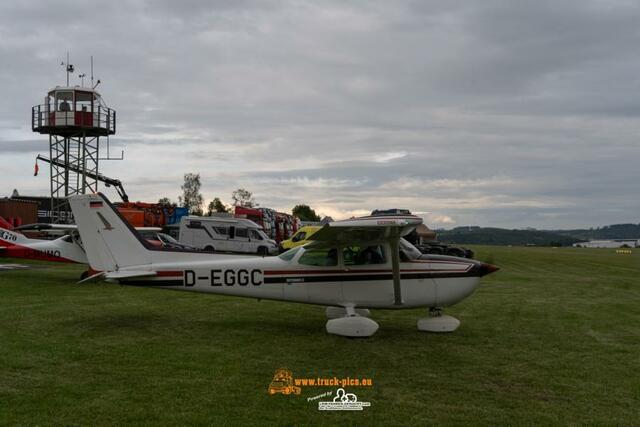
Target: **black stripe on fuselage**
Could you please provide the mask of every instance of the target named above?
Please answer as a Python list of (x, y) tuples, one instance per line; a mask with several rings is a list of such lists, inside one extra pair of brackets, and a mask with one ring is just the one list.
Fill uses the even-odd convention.
[[(264, 283), (306, 283), (329, 282), (371, 281), (389, 280), (393, 280), (393, 274), (388, 273), (382, 274), (364, 274), (360, 275), (352, 274), (345, 275), (305, 276), (269, 277), (264, 277)], [(470, 277), (481, 277), (477, 272), (468, 271), (470, 272), (450, 273), (452, 272), (440, 273), (409, 273), (401, 274), (401, 279), (405, 280), (431, 278), (447, 278)]]

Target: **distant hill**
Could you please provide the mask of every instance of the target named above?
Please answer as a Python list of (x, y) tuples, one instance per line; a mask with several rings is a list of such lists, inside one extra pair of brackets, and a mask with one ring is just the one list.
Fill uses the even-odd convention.
[(549, 231), (529, 230), (514, 230), (498, 228), (472, 227), (460, 227), (450, 230), (438, 230), (438, 239), (443, 242), (454, 244), (475, 244), (498, 245), (508, 245), (521, 246), (525, 245), (548, 246), (569, 246), (582, 240), (577, 238)]
[(635, 239), (640, 238), (640, 224), (617, 224), (601, 227), (589, 229), (563, 230), (555, 230), (552, 232), (584, 240), (615, 239)]
[(640, 238), (640, 224), (616, 224), (597, 228), (587, 229), (563, 230), (508, 229), (472, 226), (458, 227), (451, 230), (437, 230), (439, 240), (445, 243), (460, 244), (512, 245), (561, 246), (569, 246), (576, 242), (603, 239), (627, 239)]

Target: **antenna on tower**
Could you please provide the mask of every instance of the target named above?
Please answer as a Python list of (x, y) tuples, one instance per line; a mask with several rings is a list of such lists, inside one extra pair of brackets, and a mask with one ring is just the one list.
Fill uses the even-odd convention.
[(84, 87), (84, 78), (86, 77), (86, 73), (83, 73), (77, 76), (80, 78), (81, 78), (81, 87)]
[(66, 67), (66, 85), (68, 88), (69, 84), (69, 74), (74, 72), (74, 67), (73, 65), (69, 63), (69, 52), (67, 52), (67, 56), (66, 63), (63, 61), (61, 64), (61, 65)]
[(100, 78), (99, 80), (98, 78), (95, 84), (94, 83), (93, 63), (93, 56), (91, 56), (91, 85), (92, 89), (95, 89), (101, 82)]

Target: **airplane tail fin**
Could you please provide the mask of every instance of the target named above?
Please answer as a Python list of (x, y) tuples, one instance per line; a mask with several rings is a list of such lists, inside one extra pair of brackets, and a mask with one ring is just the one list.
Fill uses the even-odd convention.
[(117, 211), (104, 195), (98, 194), (71, 196), (69, 201), (91, 268), (98, 271), (114, 271), (126, 267), (151, 264), (152, 260), (151, 252), (147, 248), (144, 240), (128, 222)]
[(13, 227), (11, 223), (10, 223), (1, 216), (0, 217), (0, 228), (2, 228), (11, 231), (13, 230)]

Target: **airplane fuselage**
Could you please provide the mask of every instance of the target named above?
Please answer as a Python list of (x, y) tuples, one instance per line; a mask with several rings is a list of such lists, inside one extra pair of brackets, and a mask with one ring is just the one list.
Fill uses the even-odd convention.
[(45, 261), (65, 262), (76, 263), (86, 263), (87, 259), (83, 249), (75, 242), (71, 241), (67, 241), (67, 238), (60, 238), (53, 240), (44, 240), (27, 238), (23, 235), (6, 229), (0, 229), (0, 256)]
[(463, 258), (425, 256), (421, 259), (401, 263), (401, 281), (403, 300), (402, 306), (394, 305), (394, 291), (391, 264), (345, 267), (305, 267), (276, 258), (241, 258), (201, 261), (173, 263), (154, 264), (153, 269), (158, 276), (119, 280), (122, 285), (168, 288), (178, 290), (325, 305), (348, 306), (367, 308), (389, 308), (435, 306), (443, 307), (455, 304), (470, 295), (477, 287), (483, 274), (481, 263)]

